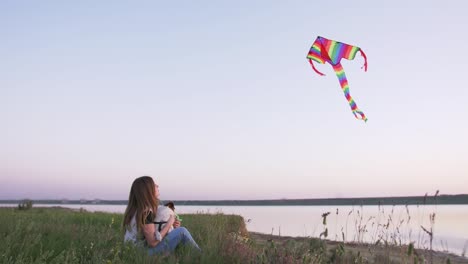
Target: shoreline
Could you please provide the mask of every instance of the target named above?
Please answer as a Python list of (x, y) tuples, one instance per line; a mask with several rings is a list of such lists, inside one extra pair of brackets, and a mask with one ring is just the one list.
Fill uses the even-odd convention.
[[(169, 200), (165, 199), (164, 201), (171, 201), (178, 205), (185, 205), (202, 206), (206, 205), (221, 206), (349, 206), (365, 206), (374, 205), (378, 206), (389, 205), (468, 205), (468, 194), (439, 194), (428, 196), (427, 194), (423, 196), (396, 196), (374, 197), (358, 197), (336, 198), (299, 198), (290, 199), (286, 198), (282, 199), (241, 199), (237, 200), (233, 199), (207, 200)], [(129, 202), (126, 200), (112, 200), (95, 198), (95, 199), (39, 199), (23, 198), (25, 199), (4, 199), (0, 200), (0, 204), (17, 204), (26, 200), (32, 201), (35, 204), (49, 204), (98, 205), (125, 205)]]
[[(389, 246), (358, 243), (353, 242), (341, 243), (343, 242), (322, 239), (309, 237), (303, 237), (281, 236), (247, 231), (249, 238), (262, 245), (269, 243), (274, 243), (277, 245), (284, 246), (291, 243), (302, 244), (306, 244), (312, 239), (323, 241), (326, 244), (327, 250), (334, 250), (341, 245), (344, 245), (345, 250), (356, 254), (359, 252), (365, 258), (370, 258), (370, 259), (381, 256), (386, 256), (393, 260), (398, 261), (402, 258), (408, 256), (408, 245), (403, 245), (399, 246), (395, 245), (387, 245)], [(455, 264), (459, 264), (468, 263), (468, 258), (450, 252), (436, 251), (432, 250), (433, 263), (447, 263), (447, 259), (450, 259), (450, 263)], [(430, 260), (431, 251), (427, 249), (414, 249), (415, 255), (419, 256), (423, 256), (425, 260)]]

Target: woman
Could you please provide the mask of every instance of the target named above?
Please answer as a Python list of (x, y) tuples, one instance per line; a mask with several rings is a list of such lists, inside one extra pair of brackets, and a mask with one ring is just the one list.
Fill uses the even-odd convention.
[[(144, 176), (135, 179), (131, 187), (128, 204), (124, 216), (123, 226), (126, 232), (124, 239), (127, 242), (133, 242), (139, 245), (144, 245), (149, 247), (149, 254), (154, 254), (166, 252), (173, 252), (178, 245), (188, 245), (200, 251), (200, 249), (186, 228), (180, 226), (180, 222), (175, 220), (174, 216), (171, 216), (164, 228), (160, 231), (155, 227), (154, 221), (159, 203), (159, 186), (155, 184), (152, 178), (148, 176)], [(172, 225), (174, 228), (169, 234), (169, 230)]]

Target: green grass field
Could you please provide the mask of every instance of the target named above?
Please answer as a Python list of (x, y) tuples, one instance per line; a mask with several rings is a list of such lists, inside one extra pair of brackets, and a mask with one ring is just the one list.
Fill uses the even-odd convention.
[[(290, 238), (267, 236), (249, 236), (241, 216), (218, 214), (213, 215), (203, 214), (182, 215), (184, 226), (188, 228), (203, 251), (201, 254), (182, 248), (174, 254), (166, 256), (148, 256), (144, 250), (123, 242), (123, 232), (121, 226), (123, 215), (97, 212), (90, 212), (60, 208), (34, 208), (27, 210), (19, 210), (15, 208), (0, 208), (0, 263), (424, 263), (425, 258), (412, 252), (408, 253), (406, 249), (379, 250), (371, 254), (367, 246), (363, 245), (358, 247), (312, 238)], [(433, 263), (455, 263), (444, 256)]]
[(203, 254), (196, 254), (183, 249), (175, 255), (169, 256), (148, 257), (141, 249), (123, 243), (123, 233), (121, 226), (123, 215), (97, 212), (75, 211), (59, 208), (35, 208), (28, 210), (19, 210), (11, 208), (0, 208), (0, 254), (0, 263), (174, 263), (178, 261), (185, 263), (216, 263), (239, 262), (236, 255), (228, 255), (224, 253), (231, 242), (228, 238), (230, 233), (236, 233), (243, 228), (243, 219), (239, 216), (196, 214), (198, 215), (183, 215), (183, 223), (191, 232), (193, 236), (203, 249)]

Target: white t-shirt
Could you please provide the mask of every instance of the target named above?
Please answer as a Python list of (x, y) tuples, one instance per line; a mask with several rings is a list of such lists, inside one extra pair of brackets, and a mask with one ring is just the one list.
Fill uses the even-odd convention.
[(138, 238), (138, 234), (136, 222), (136, 215), (134, 215), (131, 220), (129, 225), (126, 229), (125, 235), (124, 238), (124, 242), (128, 242), (137, 243), (138, 241), (137, 236)]

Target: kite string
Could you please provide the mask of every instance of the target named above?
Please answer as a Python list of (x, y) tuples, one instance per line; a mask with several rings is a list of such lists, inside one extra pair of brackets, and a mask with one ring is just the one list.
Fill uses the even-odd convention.
[[(338, 78), (343, 92), (351, 108), (353, 115), (358, 119), (362, 120), (367, 121), (367, 119), (365, 115), (357, 106), (355, 102), (351, 96), (349, 91), (349, 87), (347, 79), (343, 68), (341, 64), (339, 63), (335, 65), (332, 65), (335, 72)], [(357, 113), (358, 115), (359, 113), (360, 117), (358, 117)]]

